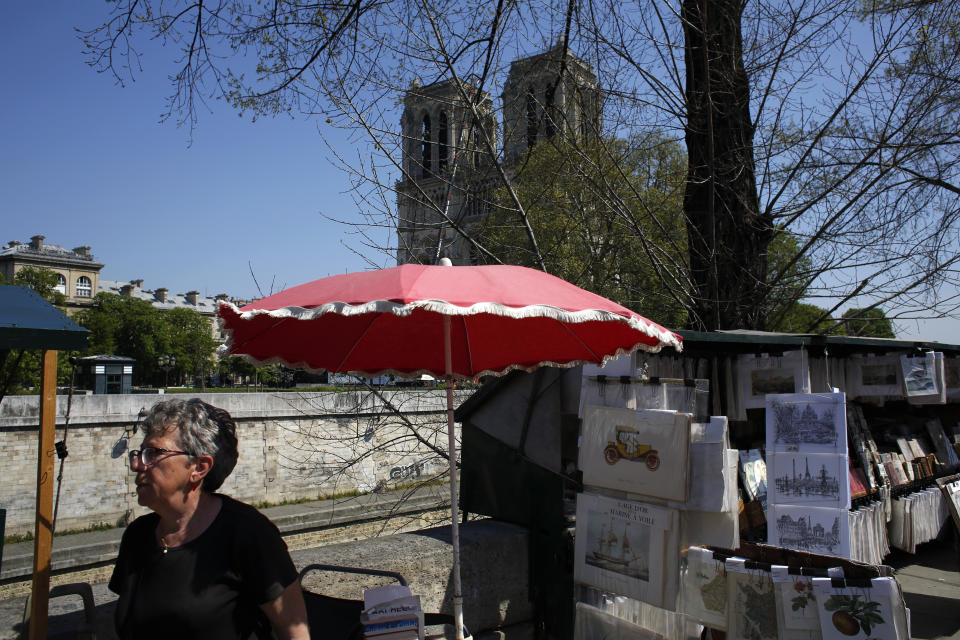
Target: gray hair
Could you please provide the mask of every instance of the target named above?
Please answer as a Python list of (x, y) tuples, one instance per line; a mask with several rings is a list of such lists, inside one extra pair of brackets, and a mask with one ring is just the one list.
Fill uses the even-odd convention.
[(216, 491), (235, 467), (238, 456), (235, 422), (227, 411), (204, 402), (197, 398), (187, 400), (174, 399), (161, 401), (153, 406), (143, 420), (145, 435), (162, 434), (176, 430), (180, 448), (192, 457), (211, 456), (215, 463), (202, 482), (202, 489), (209, 493)]

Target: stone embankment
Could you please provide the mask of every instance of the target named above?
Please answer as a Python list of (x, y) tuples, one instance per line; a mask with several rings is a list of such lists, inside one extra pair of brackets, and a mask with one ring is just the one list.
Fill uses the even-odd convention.
[[(224, 484), (223, 491), (250, 504), (269, 504), (394, 488), (446, 469), (446, 393), (433, 389), (391, 389), (374, 391), (195, 394), (207, 402), (225, 408), (236, 418), (240, 457), (236, 468)], [(61, 531), (85, 529), (102, 524), (122, 526), (146, 511), (136, 503), (134, 477), (127, 466), (127, 452), (139, 446), (144, 434), (138, 423), (143, 412), (166, 396), (148, 395), (85, 395), (73, 397), (66, 436), (67, 397), (57, 396), (57, 441), (66, 438), (69, 454), (63, 463), (63, 476), (56, 526)], [(34, 528), (39, 409), (37, 396), (6, 396), (0, 405), (0, 509), (6, 509), (6, 535), (30, 533)], [(455, 395), (458, 404), (471, 392), (462, 390)]]

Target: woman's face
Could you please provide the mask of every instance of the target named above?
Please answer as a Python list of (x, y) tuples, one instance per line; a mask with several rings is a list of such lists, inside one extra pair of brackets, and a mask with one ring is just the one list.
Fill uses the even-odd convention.
[[(191, 488), (189, 481), (195, 465), (191, 456), (173, 453), (157, 454), (157, 460), (150, 466), (143, 465), (137, 459), (131, 468), (136, 472), (136, 488), (139, 504), (155, 511), (162, 510), (165, 505), (173, 506), (181, 502)], [(179, 443), (176, 430), (169, 430), (163, 433), (155, 433), (147, 436), (142, 443), (141, 449), (152, 447), (178, 451), (182, 449)]]

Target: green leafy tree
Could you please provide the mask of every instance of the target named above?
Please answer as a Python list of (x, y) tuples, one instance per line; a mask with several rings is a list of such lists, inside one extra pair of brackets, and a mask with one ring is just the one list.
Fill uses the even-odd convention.
[(209, 321), (199, 313), (191, 309), (183, 308), (160, 311), (163, 322), (166, 326), (166, 334), (168, 338), (168, 349), (166, 354), (176, 358), (176, 370), (199, 380), (203, 386), (207, 374), (212, 371), (215, 351), (217, 344), (211, 334), (211, 327)]
[(221, 360), (219, 364), (224, 372), (230, 377), (231, 381), (238, 384), (246, 382), (248, 380), (253, 381), (257, 373), (257, 368), (242, 357), (236, 356), (230, 356)]
[(812, 304), (797, 302), (791, 302), (784, 306), (779, 316), (776, 323), (769, 327), (772, 331), (788, 333), (822, 333), (835, 327), (835, 323), (831, 321), (827, 310)]
[(0, 284), (10, 284), (29, 287), (53, 305), (61, 307), (65, 304), (66, 298), (64, 294), (56, 290), (59, 280), (57, 272), (41, 267), (23, 266), (15, 273), (13, 280), (9, 283), (4, 281), (0, 274)]
[(864, 309), (852, 308), (843, 313), (841, 322), (838, 326), (838, 332), (842, 335), (881, 338), (896, 338), (891, 320), (886, 315), (883, 310), (877, 307), (872, 308)]
[[(677, 143), (653, 137), (627, 140), (611, 139), (580, 145), (557, 139), (535, 146), (522, 161), (513, 179), (514, 192), (522, 204), (538, 245), (533, 247), (525, 225), (512, 205), (512, 196), (501, 189), (494, 193), (495, 212), (484, 221), (479, 235), (484, 246), (496, 247), (499, 261), (535, 267), (541, 258), (550, 273), (606, 297), (668, 326), (682, 326), (685, 321), (686, 266), (685, 261), (686, 242), (682, 214), (682, 190), (685, 171), (684, 153)], [(676, 286), (666, 289), (660, 285), (663, 275), (675, 281)]]
[(149, 301), (107, 293), (98, 293), (93, 300), (93, 305), (79, 314), (76, 319), (83, 326), (90, 330), (90, 343), (85, 355), (119, 355), (135, 358), (133, 384), (144, 385), (155, 383), (157, 376), (157, 358), (161, 355), (168, 354), (171, 347), (169, 324), (162, 317), (163, 312), (157, 309)]

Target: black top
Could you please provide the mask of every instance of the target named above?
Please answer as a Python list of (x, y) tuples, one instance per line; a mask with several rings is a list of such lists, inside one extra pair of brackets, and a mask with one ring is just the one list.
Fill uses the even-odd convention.
[(215, 640), (272, 638), (268, 621), (258, 605), (276, 600), (298, 575), (277, 527), (255, 508), (219, 494), (223, 504), (216, 518), (200, 536), (182, 546), (163, 552), (155, 537), (159, 516), (153, 513), (138, 518), (125, 530), (109, 588), (120, 595), (114, 619), (119, 638), (171, 638)]

